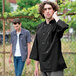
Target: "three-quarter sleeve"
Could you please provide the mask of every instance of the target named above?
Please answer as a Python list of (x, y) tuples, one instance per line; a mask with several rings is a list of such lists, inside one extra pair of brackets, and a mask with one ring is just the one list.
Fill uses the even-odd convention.
[(10, 41), (11, 45), (12, 43), (12, 33), (9, 35), (11, 36)]
[(57, 31), (60, 38), (62, 37), (65, 30), (68, 29), (69, 25), (68, 27), (68, 23), (67, 25), (64, 21), (61, 20), (58, 20), (57, 24), (57, 28), (56, 31)]
[(37, 35), (36, 35), (33, 45), (30, 56), (30, 58), (35, 60), (39, 61), (39, 57), (38, 46)]

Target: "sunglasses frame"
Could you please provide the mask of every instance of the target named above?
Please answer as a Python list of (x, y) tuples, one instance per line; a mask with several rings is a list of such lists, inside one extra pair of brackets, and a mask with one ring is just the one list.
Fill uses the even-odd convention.
[(17, 23), (20, 24), (20, 22), (13, 22), (15, 23), (12, 23), (16, 25)]

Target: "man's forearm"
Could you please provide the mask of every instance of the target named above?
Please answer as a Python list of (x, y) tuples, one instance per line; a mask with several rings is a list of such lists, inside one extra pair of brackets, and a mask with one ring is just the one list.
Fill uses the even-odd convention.
[(12, 56), (12, 46), (11, 44), (10, 53), (10, 59)]
[(31, 43), (27, 43), (28, 49), (28, 54), (27, 58), (29, 58), (30, 54), (31, 47)]
[(39, 62), (37, 61), (35, 61), (35, 69), (38, 69)]
[(10, 59), (12, 57), (12, 53), (10, 51)]

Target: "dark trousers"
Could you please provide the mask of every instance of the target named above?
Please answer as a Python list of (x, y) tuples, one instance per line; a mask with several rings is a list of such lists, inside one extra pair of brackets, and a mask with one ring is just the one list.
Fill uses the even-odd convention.
[(63, 71), (58, 71), (54, 72), (41, 72), (41, 76), (64, 76), (63, 73)]
[(24, 60), (23, 62), (21, 57), (14, 57), (14, 62), (15, 72), (15, 76), (21, 76), (24, 66), (25, 62)]

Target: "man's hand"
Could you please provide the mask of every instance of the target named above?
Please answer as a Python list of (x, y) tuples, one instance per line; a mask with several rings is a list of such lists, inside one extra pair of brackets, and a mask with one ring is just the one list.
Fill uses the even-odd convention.
[(34, 75), (35, 76), (39, 76), (38, 72), (38, 68), (35, 68)]
[(28, 58), (27, 57), (26, 64), (29, 65), (30, 63), (32, 61)]
[(12, 63), (11, 57), (9, 57), (9, 63)]
[(53, 17), (56, 21), (57, 23), (59, 19), (57, 15), (57, 10), (55, 13), (54, 11)]

